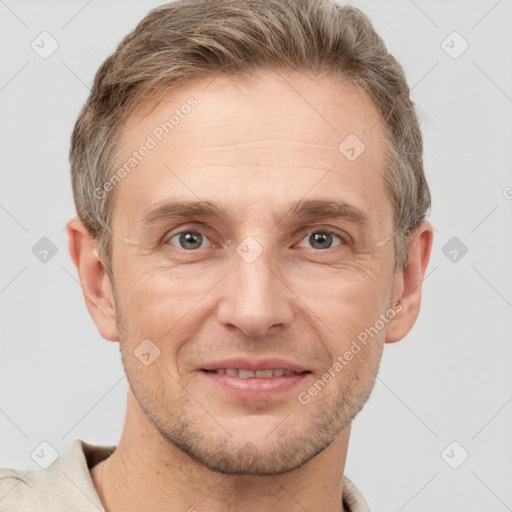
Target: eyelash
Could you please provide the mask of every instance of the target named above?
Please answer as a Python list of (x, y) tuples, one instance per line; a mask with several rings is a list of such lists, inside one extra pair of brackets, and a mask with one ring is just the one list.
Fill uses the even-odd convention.
[[(310, 248), (317, 252), (326, 252), (330, 249), (335, 249), (338, 247), (348, 246), (352, 244), (349, 235), (343, 235), (339, 233), (326, 229), (315, 229), (305, 232), (305, 235), (301, 239), (299, 243), (307, 237), (315, 233), (329, 234), (339, 239), (341, 243), (337, 246), (333, 247), (329, 247), (325, 249), (318, 249)], [(183, 248), (169, 243), (174, 238), (183, 234), (190, 233), (198, 233), (209, 240), (208, 236), (204, 234), (201, 230), (197, 229), (185, 229), (170, 235), (170, 236), (164, 238), (163, 243), (165, 245), (167, 244), (172, 246), (183, 251), (191, 253), (197, 251), (202, 248), (188, 250)], [(208, 229), (205, 231), (209, 231)]]

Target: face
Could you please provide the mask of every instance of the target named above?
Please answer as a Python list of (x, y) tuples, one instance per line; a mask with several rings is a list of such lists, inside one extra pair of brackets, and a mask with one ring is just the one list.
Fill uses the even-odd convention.
[(161, 436), (213, 470), (234, 474), (276, 474), (296, 469), (328, 447), (346, 428), (368, 399), (379, 366), (387, 325), (382, 319), (393, 305), (393, 211), (383, 180), (386, 165), (383, 127), (375, 107), (361, 92), (326, 77), (277, 72), (246, 81), (220, 77), (201, 80), (172, 93), (156, 107), (131, 116), (120, 141), (119, 168), (138, 152), (137, 163), (116, 187), (112, 222), (114, 294), (122, 356), (130, 387), (142, 411)]

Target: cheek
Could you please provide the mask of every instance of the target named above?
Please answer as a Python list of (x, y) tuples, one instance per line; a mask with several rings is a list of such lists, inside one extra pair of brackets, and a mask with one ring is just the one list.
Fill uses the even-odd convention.
[(350, 332), (355, 328), (364, 328), (369, 321), (373, 323), (378, 315), (384, 311), (391, 284), (387, 276), (360, 266), (346, 266), (342, 268), (326, 268), (312, 272), (304, 272), (296, 276), (289, 284), (300, 300), (330, 326), (341, 328)]
[(321, 339), (325, 350), (329, 355), (325, 370), (331, 367), (337, 361), (336, 370), (331, 368), (336, 380), (344, 381), (349, 380), (373, 379), (372, 371), (377, 369), (382, 351), (386, 328), (379, 319), (381, 314), (385, 313), (388, 305), (387, 300), (391, 284), (384, 273), (378, 278), (376, 273), (367, 272), (326, 272), (323, 278), (318, 274), (315, 279), (308, 279), (296, 284), (297, 294), (308, 309), (308, 321), (313, 329)]
[(208, 272), (198, 273), (192, 270), (178, 272), (167, 267), (154, 267), (148, 268), (138, 263), (125, 266), (131, 270), (120, 277), (125, 284), (118, 293), (119, 307), (122, 314), (122, 324), (126, 331), (125, 342), (134, 349), (143, 339), (150, 338), (161, 350), (162, 359), (171, 358), (178, 351), (182, 340), (188, 339), (203, 325), (204, 315), (210, 311), (208, 304), (209, 294), (214, 293), (215, 284), (219, 279), (216, 273)]

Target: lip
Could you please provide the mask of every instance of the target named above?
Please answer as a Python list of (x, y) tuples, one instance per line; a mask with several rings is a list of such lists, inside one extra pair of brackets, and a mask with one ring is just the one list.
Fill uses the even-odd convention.
[(233, 358), (215, 361), (215, 362), (206, 363), (199, 368), (201, 370), (216, 370), (226, 368), (232, 368), (255, 371), (259, 370), (278, 369), (290, 370), (299, 373), (307, 371), (309, 370), (302, 366), (280, 358), (269, 358), (257, 360), (244, 358)]
[[(232, 358), (230, 359), (220, 360), (202, 365), (198, 373), (205, 378), (218, 389), (242, 400), (257, 400), (268, 399), (284, 393), (298, 386), (311, 372), (299, 364), (277, 358), (271, 358), (256, 360), (244, 358)], [(214, 370), (232, 368), (255, 371), (259, 370), (278, 369), (290, 370), (297, 373), (293, 375), (267, 378), (243, 378), (226, 374), (216, 374), (203, 370)]]
[(284, 393), (296, 387), (306, 378), (311, 374), (303, 373), (294, 375), (268, 378), (242, 378), (225, 374), (218, 374), (201, 371), (198, 373), (222, 391), (227, 392), (240, 399), (247, 400), (258, 400), (267, 399)]

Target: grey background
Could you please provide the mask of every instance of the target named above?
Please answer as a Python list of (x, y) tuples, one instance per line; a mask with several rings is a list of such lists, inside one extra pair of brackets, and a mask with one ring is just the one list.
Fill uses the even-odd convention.
[[(404, 67), (420, 114), (425, 138), (425, 164), (433, 198), (431, 221), (436, 230), (433, 252), (424, 286), (424, 298), (419, 320), (407, 339), (385, 348), (381, 370), (371, 398), (354, 423), (346, 470), (375, 511), (512, 511), (512, 314), (512, 57), (512, 1), (474, 1), (376, 0), (351, 3), (366, 11), (391, 50)], [(67, 158), (70, 134), (97, 67), (144, 15), (161, 1), (72, 1), (48, 2), (0, 0), (1, 73), (0, 77), (1, 143), (0, 233), (2, 245), (0, 273), (1, 342), (0, 377), (0, 467), (39, 468), (31, 454), (45, 440), (61, 454), (76, 437), (96, 444), (117, 444), (121, 432), (127, 387), (117, 344), (103, 340), (89, 317), (68, 251), (65, 223), (74, 214)], [(60, 47), (45, 60), (30, 47), (43, 30), (51, 34)], [(32, 249), (44, 236), (51, 240), (57, 253), (42, 263)], [(452, 57), (463, 48), (463, 41), (451, 32), (457, 31), (470, 47), (456, 59)], [(466, 450), (470, 456), (457, 470), (449, 466), (459, 464)]]

